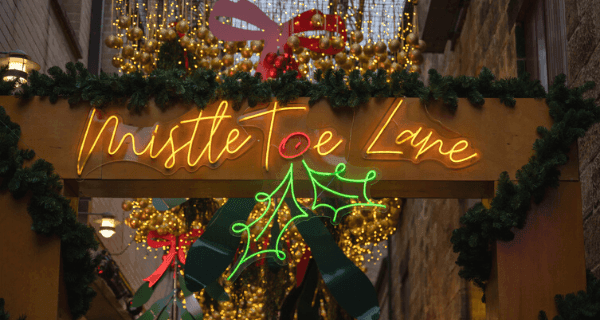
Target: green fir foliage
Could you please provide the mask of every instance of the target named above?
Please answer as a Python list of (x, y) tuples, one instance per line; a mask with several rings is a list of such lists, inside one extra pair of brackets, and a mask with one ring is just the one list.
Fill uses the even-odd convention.
[[(4, 310), (4, 308), (5, 302), (3, 298), (0, 298), (0, 320), (10, 320), (10, 314)], [(19, 317), (18, 320), (26, 320), (26, 316), (23, 315)]]
[(96, 275), (95, 270), (99, 262), (90, 258), (89, 249), (96, 250), (98, 245), (94, 237), (94, 229), (77, 222), (74, 210), (70, 207), (70, 201), (59, 193), (62, 187), (59, 176), (55, 173), (52, 164), (42, 159), (37, 159), (30, 167), (24, 167), (25, 160), (32, 160), (35, 154), (32, 150), (22, 150), (18, 148), (18, 142), (20, 138), (20, 127), (11, 121), (4, 108), (0, 107), (0, 182), (0, 191), (10, 191), (14, 198), (18, 199), (27, 195), (31, 195), (27, 209), (32, 218), (32, 231), (48, 236), (58, 236), (61, 241), (61, 254), (65, 282), (67, 290), (69, 306), (74, 319), (86, 313), (95, 294), (94, 290), (89, 287), (90, 283), (94, 281)]
[[(558, 315), (553, 318), (553, 320), (595, 320), (600, 319), (600, 280), (598, 279), (588, 270), (586, 279), (587, 281), (586, 291), (582, 290), (575, 294), (572, 293), (565, 296), (560, 295), (556, 295), (555, 299)], [(548, 320), (547, 314), (543, 311), (540, 311), (538, 318), (540, 320)]]

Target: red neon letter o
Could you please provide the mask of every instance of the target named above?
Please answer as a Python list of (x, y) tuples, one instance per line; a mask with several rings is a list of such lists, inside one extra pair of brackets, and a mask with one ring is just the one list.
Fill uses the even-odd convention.
[[(279, 146), (279, 151), (280, 155), (284, 158), (289, 159), (295, 158), (303, 154), (309, 149), (310, 145), (310, 141), (309, 136), (302, 132), (294, 132), (296, 133), (292, 133), (282, 140)], [(308, 142), (307, 146), (301, 151), (295, 154), (290, 156), (286, 156), (284, 153), (285, 149), (285, 146), (289, 140), (296, 136), (301, 136), (305, 138)], [(297, 149), (300, 143), (296, 145), (296, 149)]]

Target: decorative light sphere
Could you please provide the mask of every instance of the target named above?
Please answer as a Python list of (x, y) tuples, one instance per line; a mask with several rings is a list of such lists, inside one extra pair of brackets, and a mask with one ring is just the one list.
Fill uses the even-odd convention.
[(327, 37), (322, 37), (319, 41), (319, 48), (324, 50), (329, 49), (329, 48), (331, 45), (330, 39)]
[(317, 13), (311, 17), (311, 22), (313, 27), (317, 28), (321, 28), (323, 26), (324, 20), (323, 16)]
[(331, 47), (334, 49), (338, 50), (344, 48), (345, 44), (343, 40), (339, 37), (335, 36), (331, 38)]
[(300, 45), (300, 40), (298, 36), (296, 35), (291, 35), (287, 40), (287, 45), (292, 48), (294, 49), (299, 47)]
[(219, 56), (220, 52), (219, 48), (215, 46), (211, 47), (210, 47), (208, 51), (209, 56), (215, 58)]
[(263, 44), (260, 42), (262, 41), (254, 40), (251, 43), (251, 48), (254, 53), (258, 53), (262, 52), (263, 48)]
[(143, 35), (143, 33), (142, 29), (136, 26), (135, 26), (128, 29), (126, 34), (128, 39), (131, 41), (136, 41), (141, 39)]
[(116, 35), (115, 42), (115, 48), (122, 48), (123, 46), (123, 39), (121, 37), (117, 36)]
[(350, 46), (350, 51), (354, 56), (358, 57), (362, 52), (362, 48), (360, 44), (356, 43), (355, 43)]
[(410, 72), (421, 73), (421, 69), (419, 65), (411, 65), (411, 66), (409, 70)]
[(167, 31), (167, 35), (166, 37), (167, 41), (172, 41), (176, 39), (177, 38), (177, 34), (175, 30), (171, 28), (168, 28)]
[(105, 45), (110, 48), (117, 48), (115, 47), (116, 41), (116, 36), (112, 35), (109, 35), (109, 36), (105, 38)]
[(415, 65), (419, 65), (423, 63), (423, 57), (421, 51), (417, 49), (414, 49), (409, 52), (408, 56), (411, 62)]
[(191, 39), (186, 35), (185, 35), (179, 39), (179, 43), (182, 48), (187, 48), (189, 46)]
[(205, 27), (201, 27), (197, 29), (196, 34), (197, 38), (200, 40), (204, 40), (208, 34), (209, 32), (209, 30)]
[(241, 54), (243, 58), (249, 58), (251, 57), (253, 53), (251, 48), (246, 46), (247, 47), (243, 47)]
[(252, 62), (250, 60), (246, 59), (242, 61), (240, 65), (242, 71), (246, 72), (250, 72), (252, 70), (253, 66)]
[(378, 41), (375, 45), (375, 49), (376, 53), (382, 54), (380, 53), (386, 53), (387, 51), (387, 47), (384, 41)]
[(347, 56), (346, 56), (345, 52), (340, 52), (335, 55), (336, 64), (337, 63), (339, 65), (343, 65), (346, 61), (347, 60)]
[(298, 57), (298, 61), (303, 64), (305, 64), (309, 62), (311, 57), (310, 58), (310, 53), (306, 51), (303, 51)]
[(393, 39), (389, 41), (388, 46), (389, 50), (393, 53), (397, 52), (400, 49), (401, 45), (400, 41), (397, 39)]
[(176, 23), (176, 25), (175, 28), (178, 33), (186, 33), (188, 32), (190, 27), (188, 22), (184, 19), (183, 19)]
[(235, 53), (235, 52), (237, 49), (237, 43), (233, 41), (226, 41), (224, 44), (224, 48), (226, 49), (228, 53)]
[(148, 53), (154, 53), (155, 51), (158, 47), (158, 41), (157, 41), (154, 39), (147, 39), (144, 45), (144, 51)]
[(222, 61), (224, 65), (228, 67), (234, 64), (234, 59), (232, 55), (231, 54), (227, 54), (223, 56)]
[(420, 51), (421, 49), (421, 52), (425, 51), (427, 47), (427, 45), (425, 41), (423, 40), (419, 40), (418, 42), (418, 46), (416, 46)]
[(363, 41), (363, 35), (361, 31), (356, 31), (356, 30), (351, 32), (350, 37), (353, 42), (357, 44)]
[(400, 51), (398, 54), (398, 63), (404, 65), (407, 63), (408, 59), (406, 51)]
[(419, 42), (418, 36), (414, 33), (409, 33), (406, 37), (406, 41), (409, 45), (414, 46), (418, 45), (418, 40)]
[(375, 49), (373, 45), (369, 43), (363, 47), (363, 51), (365, 55), (369, 56), (373, 56), (375, 52)]
[(119, 28), (126, 29), (131, 25), (132, 21), (131, 17), (124, 15), (125, 16), (121, 16), (118, 20), (118, 24)]
[(127, 59), (131, 58), (133, 56), (134, 52), (134, 48), (129, 44), (125, 45), (124, 44), (122, 51), (122, 56)]
[(160, 41), (167, 41), (168, 39), (168, 30), (164, 28), (160, 28), (156, 33), (156, 38)]
[(220, 69), (222, 65), (221, 60), (217, 57), (216, 57), (211, 60), (211, 68), (215, 70)]
[[(121, 54), (118, 54), (112, 57), (112, 65), (117, 68), (119, 68), (123, 63), (123, 58)], [(130, 210), (125, 210), (125, 208), (122, 209), (125, 211), (129, 211)]]
[(143, 65), (146, 65), (152, 62), (152, 55), (146, 52), (142, 52), (141, 54), (140, 61)]

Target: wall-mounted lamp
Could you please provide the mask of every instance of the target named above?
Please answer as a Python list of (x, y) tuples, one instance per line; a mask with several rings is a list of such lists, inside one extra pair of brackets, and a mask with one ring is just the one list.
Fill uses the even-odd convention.
[(8, 70), (4, 76), (3, 80), (8, 81), (17, 80), (17, 85), (23, 84), (27, 82), (27, 78), (29, 73), (33, 70), (40, 70), (40, 66), (36, 62), (32, 61), (28, 55), (21, 50), (14, 50), (9, 52), (0, 52), (0, 54), (7, 54), (7, 57), (0, 58), (0, 67), (8, 66)]
[(103, 218), (93, 221), (100, 224), (99, 232), (103, 237), (108, 238), (109, 238), (115, 234), (115, 228), (120, 222), (116, 220), (114, 215), (113, 214), (109, 212), (104, 212), (106, 213), (94, 214), (97, 215), (101, 215), (102, 217)]

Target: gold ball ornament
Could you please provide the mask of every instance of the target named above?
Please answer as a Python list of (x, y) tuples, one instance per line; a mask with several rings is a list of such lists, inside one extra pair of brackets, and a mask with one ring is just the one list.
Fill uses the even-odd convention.
[(251, 43), (251, 48), (254, 53), (258, 53), (262, 52), (262, 51), (264, 47), (261, 41), (257, 40), (253, 40)]
[(128, 39), (131, 41), (136, 41), (142, 38), (143, 36), (143, 30), (140, 28), (136, 26), (128, 29), (126, 34)]
[(303, 64), (305, 64), (309, 62), (311, 57), (309, 52), (305, 51), (298, 55), (298, 61)]
[(226, 49), (228, 53), (235, 53), (235, 52), (237, 49), (237, 43), (233, 41), (226, 41), (224, 44), (224, 48)]
[(337, 63), (339, 65), (343, 65), (346, 61), (347, 60), (347, 56), (346, 56), (345, 52), (340, 52), (335, 55), (336, 64)]
[(386, 53), (387, 51), (387, 47), (384, 41), (378, 41), (375, 45), (375, 49), (376, 53), (382, 54), (380, 53)]
[(135, 62), (140, 62), (141, 60), (141, 52), (137, 51), (139, 50), (134, 50), (134, 52), (131, 58), (132, 61)]
[(382, 53), (378, 53), (372, 58), (378, 62), (384, 62), (386, 61), (388, 57), (386, 52)]
[(362, 53), (358, 56), (359, 61), (362, 63), (368, 63), (370, 59), (369, 55), (368, 57), (364, 52)]
[(299, 72), (303, 75), (304, 75), (308, 74), (309, 68), (307, 65), (300, 65), (298, 68)]
[(250, 72), (252, 70), (253, 66), (252, 62), (250, 60), (246, 59), (242, 61), (240, 65), (242, 71), (246, 72)]
[(393, 63), (392, 63), (391, 67), (391, 71), (394, 72), (399, 72), (403, 70), (403, 66), (400, 64), (395, 62)]
[(216, 57), (211, 60), (211, 68), (214, 70), (220, 69), (222, 65), (222, 64), (221, 60), (217, 57)]
[(205, 39), (209, 32), (209, 30), (205, 27), (201, 27), (196, 30), (196, 35), (198, 39), (203, 40)]
[(115, 43), (116, 45), (116, 39), (117, 37), (113, 35), (109, 35), (109, 36), (105, 38), (105, 45), (109, 48), (116, 48)]
[(378, 66), (378, 62), (377, 61), (373, 59), (374, 60), (370, 60), (367, 67), (368, 69), (373, 71), (377, 70)]
[(311, 59), (316, 61), (317, 60), (323, 57), (324, 55), (315, 51), (310, 51), (310, 53), (309, 54)]
[(216, 37), (209, 31), (207, 37), (206, 35), (205, 41), (209, 44), (216, 44), (218, 41)]
[(131, 201), (124, 201), (122, 204), (122, 209), (125, 211), (131, 211), (133, 207), (133, 205)]
[(298, 36), (296, 35), (291, 35), (287, 40), (287, 45), (292, 48), (294, 49), (299, 47), (300, 45), (300, 40)]
[(249, 47), (243, 47), (241, 54), (243, 58), (249, 58), (251, 57), (253, 53), (251, 48)]
[(168, 28), (167, 31), (166, 39), (167, 41), (171, 41), (175, 40), (178, 36), (175, 30), (171, 28)]
[(190, 38), (190, 40), (185, 48), (188, 51), (195, 52), (197, 45), (197, 43), (195, 39), (194, 38)]
[(416, 47), (423, 52), (424, 51), (426, 50), (427, 46), (426, 42), (424, 40), (420, 40), (419, 39), (418, 44)]
[(363, 35), (361, 31), (352, 31), (350, 35), (351, 40), (355, 43), (357, 44), (363, 41)]
[[(112, 61), (112, 65), (117, 68), (119, 68), (123, 63), (123, 58), (121, 54), (116, 54), (118, 55), (113, 56)], [(128, 211), (130, 210), (126, 210), (124, 211)]]
[(144, 51), (148, 53), (154, 53), (155, 51), (158, 47), (158, 41), (157, 41), (154, 39), (149, 39), (145, 42), (144, 47)]
[(136, 229), (140, 226), (140, 220), (136, 218), (131, 218), (130, 223), (130, 227)]
[(162, 28), (156, 32), (156, 38), (160, 41), (167, 41), (168, 39), (168, 29)]
[(413, 65), (419, 65), (423, 63), (423, 57), (421, 51), (417, 49), (414, 49), (409, 52), (408, 56)]
[(176, 23), (176, 25), (175, 28), (178, 33), (186, 33), (188, 32), (190, 27), (188, 22), (184, 19), (183, 19)]
[(358, 57), (362, 52), (362, 48), (360, 44), (356, 43), (355, 43), (350, 46), (350, 51), (354, 56)]
[(141, 53), (140, 62), (144, 65), (146, 65), (152, 62), (152, 55), (146, 52), (142, 52), (144, 53)]
[(187, 48), (189, 46), (191, 39), (186, 35), (185, 35), (179, 39), (179, 43), (182, 48)]
[(331, 47), (334, 49), (338, 50), (344, 48), (345, 44), (340, 37), (334, 36), (331, 40)]
[(148, 205), (149, 201), (145, 198), (141, 200), (140, 199), (139, 204), (140, 208), (146, 208)]
[(369, 56), (373, 56), (375, 52), (375, 49), (373, 45), (369, 43), (363, 47), (363, 51), (365, 55)]
[(123, 39), (120, 37), (116, 36), (115, 43), (115, 48), (122, 48), (123, 46)]
[(417, 46), (418, 44), (419, 39), (417, 35), (414, 33), (409, 33), (406, 37), (406, 43), (412, 46)]
[(196, 53), (199, 57), (203, 57), (207, 56), (209, 51), (209, 47), (203, 44), (199, 46), (197, 46)]
[(402, 51), (398, 53), (398, 55), (397, 59), (399, 64), (404, 65), (407, 63), (407, 59), (408, 59), (406, 51)]
[(319, 47), (320, 49), (325, 50), (329, 49), (331, 45), (331, 40), (327, 37), (322, 37), (319, 41)]
[(234, 57), (232, 55), (228, 54), (227, 54), (223, 56), (222, 61), (224, 65), (228, 67), (232, 65), (233, 65), (234, 61)]
[(421, 73), (421, 69), (419, 65), (417, 65), (413, 64), (413, 66), (412, 64), (409, 70), (410, 72)]
[(355, 66), (355, 64), (353, 59), (347, 59), (345, 63), (342, 66), (343, 69), (347, 71), (353, 69)]
[(208, 51), (209, 56), (214, 58), (218, 57), (220, 53), (220, 49), (216, 46), (212, 46), (214, 47), (210, 47)]
[(133, 73), (137, 71), (137, 67), (133, 64), (129, 63), (126, 64), (126, 69), (124, 71), (127, 73)]
[(118, 20), (118, 24), (119, 28), (126, 29), (131, 25), (132, 21), (131, 17), (124, 15), (125, 16), (121, 16)]
[(313, 27), (317, 28), (321, 28), (323, 26), (324, 20), (323, 16), (317, 13), (311, 17), (311, 20)]
[(333, 67), (333, 61), (329, 59), (324, 59), (326, 60), (322, 60), (321, 65), (322, 69), (325, 70), (332, 69)]
[(210, 68), (210, 58), (202, 58), (199, 64), (201, 68), (208, 69)]
[(401, 46), (401, 42), (397, 39), (393, 39), (389, 41), (388, 46), (389, 50), (393, 53), (397, 52), (400, 48)]
[(124, 44), (122, 51), (122, 56), (127, 59), (131, 58), (133, 56), (134, 52), (134, 48), (129, 44), (125, 45)]

